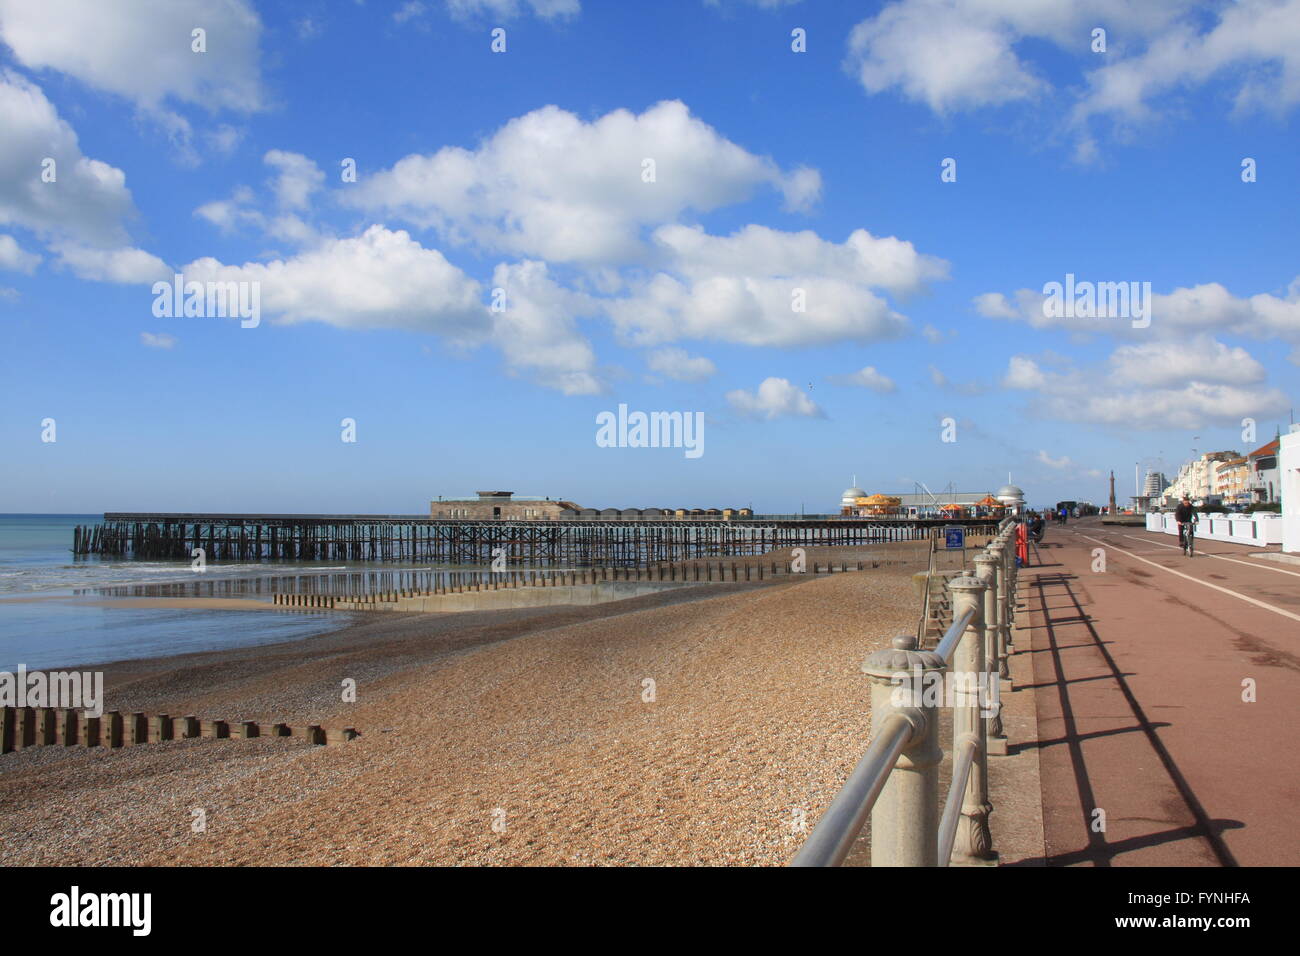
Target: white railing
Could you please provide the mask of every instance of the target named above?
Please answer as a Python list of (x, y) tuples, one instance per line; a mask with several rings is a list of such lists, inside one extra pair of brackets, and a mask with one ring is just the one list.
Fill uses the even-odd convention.
[[(1268, 545), (1280, 545), (1282, 541), (1282, 521), (1279, 514), (1261, 512), (1250, 515), (1225, 515), (1219, 516), (1199, 514), (1195, 533), (1198, 539), (1219, 541), (1264, 547)], [(1173, 512), (1147, 513), (1146, 526), (1148, 531), (1177, 535), (1177, 524)]]
[[(953, 596), (953, 622), (934, 651), (921, 650), (912, 634), (894, 638), (891, 648), (874, 652), (862, 666), (871, 679), (872, 742), (790, 865), (795, 866), (836, 866), (844, 862), (867, 820), (871, 819), (871, 866), (948, 866), (950, 862), (978, 864), (995, 860), (989, 824), (987, 757), (1007, 754), (1000, 716), (1001, 681), (1008, 673), (1006, 664), (1016, 606), (1016, 522), (1008, 518), (975, 561), (976, 574), (955, 578), (947, 584)], [(939, 745), (939, 700), (953, 707), (953, 781), (941, 816), (939, 810), (938, 769), (943, 755)]]

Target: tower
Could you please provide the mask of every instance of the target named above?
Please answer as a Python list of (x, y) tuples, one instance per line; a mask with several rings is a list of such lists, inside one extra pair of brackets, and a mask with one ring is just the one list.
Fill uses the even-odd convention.
[(1109, 500), (1109, 508), (1108, 513), (1113, 517), (1116, 513), (1115, 481), (1113, 469), (1111, 470), (1109, 480), (1110, 485)]

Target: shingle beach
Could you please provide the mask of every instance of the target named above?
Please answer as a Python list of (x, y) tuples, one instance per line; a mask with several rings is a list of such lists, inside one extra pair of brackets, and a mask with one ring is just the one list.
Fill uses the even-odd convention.
[[(115, 750), (45, 747), (0, 757), (0, 864), (427, 865), (784, 864), (862, 753), (869, 737), (869, 687), (860, 663), (895, 634), (914, 631), (919, 611), (907, 563), (870, 568), (862, 572), (688, 589), (599, 606), (436, 615), (358, 614), (341, 631), (292, 643), (109, 666), (106, 671), (108, 709), (355, 726), (362, 737), (343, 746), (314, 747), (293, 739), (177, 741)], [(341, 702), (341, 683), (349, 677), (357, 682), (357, 702)], [(864, 551), (817, 553), (816, 557), (857, 561)], [(194, 832), (195, 809), (203, 811), (204, 832)]]

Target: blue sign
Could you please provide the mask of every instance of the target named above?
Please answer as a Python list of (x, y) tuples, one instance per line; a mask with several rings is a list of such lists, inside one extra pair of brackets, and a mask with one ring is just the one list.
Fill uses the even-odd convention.
[(944, 528), (945, 544), (945, 549), (964, 549), (964, 542), (965, 528), (962, 526), (948, 526)]

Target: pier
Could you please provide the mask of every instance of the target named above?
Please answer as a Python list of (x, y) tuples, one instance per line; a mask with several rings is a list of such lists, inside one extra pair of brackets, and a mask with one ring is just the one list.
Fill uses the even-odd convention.
[(452, 519), (410, 515), (204, 514), (184, 513), (105, 513), (102, 523), (74, 529), (73, 553), (153, 560), (190, 560), (199, 549), (206, 560), (256, 561), (263, 560), (391, 562), (423, 562), (454, 565), (485, 565), (502, 553), (508, 566), (631, 567), (709, 557), (758, 555), (789, 547), (856, 546), (896, 541), (926, 540), (939, 534), (944, 525), (963, 524), (973, 533), (990, 533), (998, 519), (885, 519), (830, 516), (668, 517), (654, 518)]

